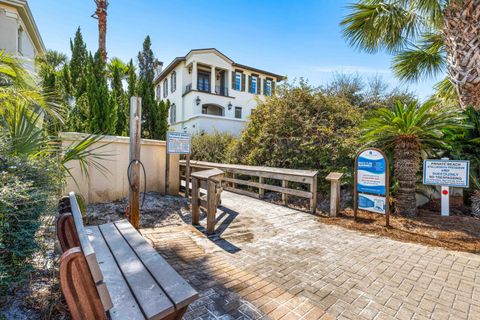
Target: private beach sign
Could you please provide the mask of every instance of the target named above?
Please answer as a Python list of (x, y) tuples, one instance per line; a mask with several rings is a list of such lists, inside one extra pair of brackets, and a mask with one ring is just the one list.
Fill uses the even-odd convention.
[(465, 160), (449, 160), (435, 159), (433, 160), (424, 160), (423, 184), (428, 185), (436, 185), (452, 187), (468, 188), (469, 184), (469, 161)]

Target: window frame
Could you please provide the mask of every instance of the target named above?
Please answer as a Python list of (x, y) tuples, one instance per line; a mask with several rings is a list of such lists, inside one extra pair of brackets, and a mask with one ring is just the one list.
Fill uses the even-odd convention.
[[(254, 75), (251, 75), (250, 86), (250, 93), (255, 94), (257, 94), (258, 86), (259, 77)], [(254, 84), (255, 86), (255, 91), (254, 88)], [(255, 84), (254, 82), (255, 79)]]
[(168, 79), (165, 79), (163, 83), (163, 96), (165, 99), (168, 95)]
[[(242, 107), (236, 106), (234, 110), (234, 118), (238, 119), (242, 119)], [(237, 111), (239, 112), (239, 116), (237, 116)]]
[(244, 73), (237, 71), (235, 71), (235, 90), (237, 91), (241, 91), (242, 87), (242, 74)]
[(171, 82), (170, 87), (171, 85), (171, 91), (172, 93), (176, 91), (176, 71), (173, 71), (171, 75)]
[(171, 105), (170, 114), (170, 122), (171, 124), (175, 124), (177, 122), (176, 115), (176, 105), (175, 103)]
[(264, 90), (265, 92), (265, 96), (271, 96), (272, 94), (272, 86), (273, 80), (272, 80), (268, 78), (267, 78), (265, 82), (265, 86)]

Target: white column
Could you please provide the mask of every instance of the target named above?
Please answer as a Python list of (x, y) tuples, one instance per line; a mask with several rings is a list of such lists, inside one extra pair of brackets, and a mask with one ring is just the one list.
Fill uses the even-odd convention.
[(211, 79), (210, 88), (210, 92), (215, 94), (216, 75), (216, 70), (215, 66), (212, 66), (211, 69)]
[(197, 63), (198, 62), (194, 61), (192, 63), (192, 90), (197, 90), (197, 78), (198, 74), (197, 67)]

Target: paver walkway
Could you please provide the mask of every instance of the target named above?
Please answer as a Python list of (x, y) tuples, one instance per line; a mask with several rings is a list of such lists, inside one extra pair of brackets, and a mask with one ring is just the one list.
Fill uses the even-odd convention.
[(340, 319), (480, 319), (480, 256), (401, 242), (379, 237), (366, 235), (333, 226), (321, 224), (315, 217), (307, 213), (224, 191), (221, 204), (228, 210), (219, 210), (218, 237), (209, 238), (190, 226), (170, 228), (144, 229), (142, 233), (153, 242), (156, 247), (201, 293), (202, 298), (190, 307), (185, 319), (318, 319), (330, 316)]

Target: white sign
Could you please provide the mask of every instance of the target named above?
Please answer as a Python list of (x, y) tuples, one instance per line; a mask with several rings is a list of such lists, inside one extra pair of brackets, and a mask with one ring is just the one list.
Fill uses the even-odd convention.
[(191, 136), (189, 133), (179, 132), (167, 132), (167, 154), (191, 154)]
[(423, 177), (423, 184), (428, 185), (436, 185), (454, 187), (461, 187), (468, 188), (469, 184), (469, 161), (463, 160), (439, 160), (424, 160)]
[(383, 155), (379, 151), (372, 149), (368, 149), (361, 152), (357, 159), (357, 188), (358, 192), (362, 192), (380, 195), (386, 195), (386, 161)]
[(386, 197), (384, 197), (366, 194), (360, 193), (358, 195), (358, 208), (362, 210), (370, 211), (378, 213), (385, 214), (386, 212)]

